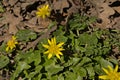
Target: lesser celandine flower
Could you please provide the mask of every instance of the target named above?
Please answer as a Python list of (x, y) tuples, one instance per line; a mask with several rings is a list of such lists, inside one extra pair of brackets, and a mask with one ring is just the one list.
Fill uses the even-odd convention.
[(7, 43), (6, 51), (12, 50), (17, 46), (15, 45), (19, 43), (16, 41), (16, 37), (14, 36), (12, 36), (11, 41), (10, 39)]
[(103, 69), (106, 74), (106, 75), (99, 76), (100, 79), (107, 80), (120, 80), (120, 72), (116, 72), (118, 71), (118, 66), (117, 64), (114, 70), (111, 66), (108, 66), (108, 70), (104, 68)]
[(56, 38), (55, 37), (51, 39), (51, 42), (48, 38), (48, 44), (50, 45), (47, 45), (43, 44), (43, 47), (49, 49), (45, 52), (44, 53), (44, 54), (48, 54), (48, 58), (49, 60), (52, 56), (56, 55), (56, 57), (60, 59), (60, 55), (63, 55), (61, 51), (65, 50), (64, 49), (60, 47), (65, 43), (63, 42), (58, 43), (60, 44), (56, 44)]
[(44, 5), (38, 8), (38, 12), (37, 10), (36, 14), (38, 17), (42, 17), (43, 19), (48, 16), (50, 16), (50, 9), (48, 4), (46, 5)]

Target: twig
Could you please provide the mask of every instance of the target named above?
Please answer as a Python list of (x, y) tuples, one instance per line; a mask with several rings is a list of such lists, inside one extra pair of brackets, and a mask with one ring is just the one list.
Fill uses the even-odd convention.
[(28, 44), (26, 48), (22, 50), (25, 51), (29, 49), (32, 48), (34, 49), (35, 47), (41, 39), (45, 38), (49, 38), (50, 33), (56, 30), (57, 28), (57, 26), (55, 26), (53, 27), (45, 33), (37, 38), (36, 40)]

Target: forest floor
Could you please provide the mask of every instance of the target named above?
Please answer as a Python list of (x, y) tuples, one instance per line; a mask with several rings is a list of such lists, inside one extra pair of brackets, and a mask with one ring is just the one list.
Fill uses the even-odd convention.
[[(6, 42), (10, 40), (12, 35), (16, 35), (20, 30), (27, 30), (25, 29), (32, 31), (37, 34), (38, 34), (36, 39), (33, 40), (35, 41), (29, 41), (29, 42), (25, 44), (21, 44), (21, 48), (19, 48), (23, 51), (26, 51), (32, 48), (34, 49), (40, 40), (44, 38), (49, 38), (51, 37), (51, 33), (57, 30), (57, 28), (54, 28), (49, 30), (49, 27), (48, 27), (51, 23), (52, 22), (56, 22), (56, 26), (60, 26), (61, 25), (65, 27), (67, 30), (68, 26), (68, 22), (72, 19), (74, 14), (79, 14), (83, 16), (91, 17), (95, 17), (96, 19), (96, 21), (95, 22), (90, 24), (89, 27), (93, 28), (97, 28), (111, 30), (120, 30), (120, 1), (118, 0), (1, 0), (0, 3), (0, 47), (4, 41), (5, 42)], [(36, 12), (39, 6), (40, 7), (44, 4), (49, 4), (51, 8), (51, 12), (50, 16), (44, 19), (37, 17)], [(120, 53), (119, 49), (120, 47), (114, 47), (116, 48), (112, 49), (114, 53), (117, 53), (113, 55), (119, 62), (120, 58)], [(5, 75), (6, 74), (4, 78), (12, 72), (12, 71), (7, 73), (5, 70)], [(3, 74), (4, 72), (1, 67), (0, 75), (1, 74)], [(13, 56), (12, 56), (10, 62), (15, 57)], [(0, 80), (4, 80), (1, 77)], [(7, 79), (4, 79), (6, 80), (9, 78), (7, 76)], [(21, 79), (19, 77), (19, 80), (23, 80)], [(44, 33), (46, 34), (43, 34)], [(118, 35), (119, 37), (119, 34)], [(2, 56), (2, 53), (1, 54)]]

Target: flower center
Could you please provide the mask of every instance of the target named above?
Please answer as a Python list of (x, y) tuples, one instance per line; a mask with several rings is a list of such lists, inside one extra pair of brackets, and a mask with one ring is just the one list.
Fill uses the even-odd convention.
[(51, 53), (56, 54), (59, 48), (55, 45), (51, 45), (50, 50)]
[(111, 78), (111, 80), (118, 80), (119, 76), (119, 74), (113, 72), (110, 74), (109, 75)]

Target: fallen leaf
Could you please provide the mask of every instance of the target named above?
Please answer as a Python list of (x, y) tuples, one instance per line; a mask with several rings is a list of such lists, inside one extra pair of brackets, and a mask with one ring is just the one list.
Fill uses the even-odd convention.
[(111, 7), (109, 7), (107, 3), (103, 3), (100, 7), (104, 8), (103, 9), (103, 10), (100, 14), (99, 12), (98, 19), (99, 17), (102, 21), (102, 23), (98, 24), (101, 28), (107, 28), (111, 26), (108, 26), (111, 22), (109, 18), (109, 16), (113, 15), (115, 12)]
[(11, 6), (15, 5), (15, 3), (19, 0), (8, 0), (8, 2)]
[(53, 8), (55, 12), (58, 10), (61, 12), (59, 13), (63, 13), (63, 8), (69, 7), (69, 5), (67, 1), (68, 0), (57, 0), (59, 1), (54, 0), (53, 4)]
[(18, 31), (16, 26), (18, 25), (16, 24), (19, 24), (21, 20), (21, 19), (16, 17), (12, 14), (9, 12), (5, 12), (7, 13), (4, 13), (5, 18), (4, 22), (9, 23), (9, 28), (8, 32), (11, 34), (14, 34)]
[(120, 14), (120, 6), (118, 7), (111, 7)]

